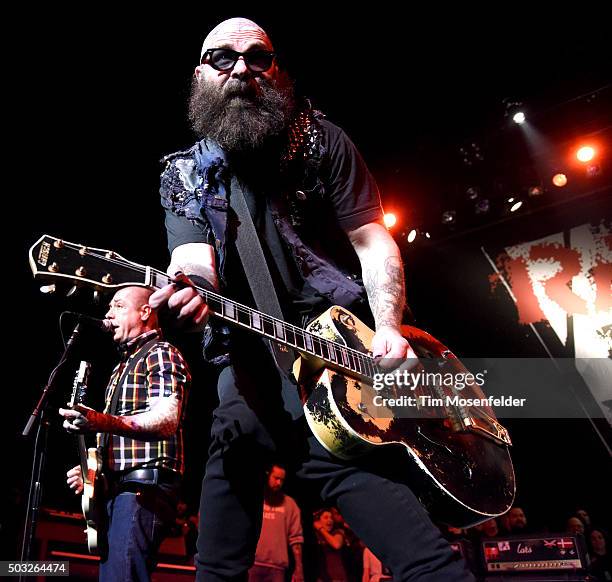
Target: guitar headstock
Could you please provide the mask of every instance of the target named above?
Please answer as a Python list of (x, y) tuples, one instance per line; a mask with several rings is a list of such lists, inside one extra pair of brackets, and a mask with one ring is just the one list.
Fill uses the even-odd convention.
[(34, 277), (42, 280), (56, 282), (64, 281), (77, 285), (93, 286), (96, 290), (113, 289), (133, 285), (148, 286), (150, 282), (150, 268), (126, 260), (120, 255), (111, 250), (95, 248), (62, 240), (49, 235), (43, 235), (29, 250), (29, 261)]
[(70, 401), (68, 403), (68, 407), (73, 408), (79, 404), (83, 404), (85, 399), (88, 381), (91, 368), (91, 364), (86, 361), (81, 361), (77, 372), (74, 379), (72, 392)]

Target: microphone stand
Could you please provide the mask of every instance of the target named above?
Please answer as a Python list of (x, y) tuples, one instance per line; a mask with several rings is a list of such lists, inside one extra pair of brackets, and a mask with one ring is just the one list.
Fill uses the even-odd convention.
[(67, 342), (63, 353), (57, 366), (53, 369), (37, 403), (22, 433), (23, 437), (29, 437), (35, 424), (37, 424), (34, 446), (33, 462), (26, 514), (22, 547), (20, 561), (26, 561), (31, 559), (31, 553), (37, 525), (40, 503), (42, 496), (42, 479), (47, 455), (48, 435), (49, 422), (46, 418), (48, 399), (55, 387), (55, 379), (59, 371), (68, 360), (74, 344), (81, 332), (82, 323), (78, 322), (74, 328)]

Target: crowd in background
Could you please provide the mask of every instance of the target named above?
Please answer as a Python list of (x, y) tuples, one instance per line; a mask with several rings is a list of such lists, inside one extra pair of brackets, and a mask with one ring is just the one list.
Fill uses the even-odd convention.
[[(270, 580), (301, 582), (305, 579), (320, 582), (375, 582), (392, 579), (392, 574), (353, 532), (336, 507), (319, 508), (312, 516), (302, 513), (300, 520), (291, 515), (290, 507), (296, 506), (292, 498), (282, 492), (286, 470), (279, 466), (273, 466), (268, 474), (262, 534), (249, 582), (260, 582)], [(443, 536), (460, 549), (470, 567), (477, 571), (481, 540), (523, 535), (569, 534), (578, 536), (590, 562), (589, 571), (595, 580), (612, 580), (612, 563), (610, 557), (608, 533), (597, 516), (591, 516), (586, 509), (578, 508), (566, 519), (564, 528), (531, 527), (524, 508), (516, 505), (500, 518), (489, 520), (468, 529), (461, 529), (440, 525)], [(197, 517), (188, 515), (186, 504), (181, 504), (175, 535), (185, 535), (187, 553), (192, 556), (196, 553)], [(303, 544), (303, 551), (299, 553), (286, 551), (295, 544)], [(271, 525), (279, 516), (286, 520), (280, 528)], [(287, 518), (282, 508), (289, 500), (293, 505), (287, 507)], [(270, 548), (286, 548), (281, 552), (272, 552)], [(303, 564), (295, 564), (303, 554)]]

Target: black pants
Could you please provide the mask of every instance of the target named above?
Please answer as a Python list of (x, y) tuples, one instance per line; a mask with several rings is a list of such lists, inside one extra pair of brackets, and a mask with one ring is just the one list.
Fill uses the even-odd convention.
[[(308, 431), (305, 421), (291, 424), (288, 415), (282, 415), (278, 374), (271, 368), (270, 357), (260, 343), (261, 349), (249, 347), (249, 352), (242, 350), (241, 357), (245, 364), (226, 368), (221, 373), (218, 385), (220, 404), (214, 413), (211, 444), (202, 490), (200, 509), (200, 530), (196, 554), (197, 579), (206, 582), (221, 580), (247, 580), (247, 569), (252, 565), (261, 526), (265, 464), (279, 448), (288, 448), (298, 466), (298, 475), (316, 485), (325, 504), (336, 506), (355, 533), (393, 573), (394, 581), (460, 582), (473, 580), (464, 563), (451, 549), (408, 486), (384, 476), (377, 471), (374, 459), (357, 463), (344, 462), (330, 455)], [(310, 527), (309, 516), (305, 515), (303, 527)]]

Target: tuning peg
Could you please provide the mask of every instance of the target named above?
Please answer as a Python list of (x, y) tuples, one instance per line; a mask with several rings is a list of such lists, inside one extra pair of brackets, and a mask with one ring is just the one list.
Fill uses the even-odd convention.
[(40, 291), (45, 294), (52, 294), (56, 292), (56, 285), (54, 284), (49, 284), (51, 285), (40, 286)]
[(66, 297), (71, 297), (77, 291), (77, 287), (76, 285), (72, 287), (71, 288), (68, 292), (67, 291)]

